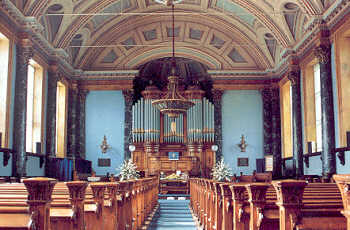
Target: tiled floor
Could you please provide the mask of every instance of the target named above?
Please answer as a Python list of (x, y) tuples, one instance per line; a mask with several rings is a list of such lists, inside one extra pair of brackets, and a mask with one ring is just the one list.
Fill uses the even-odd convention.
[(166, 229), (173, 230), (195, 230), (197, 229), (191, 213), (189, 207), (189, 200), (159, 200), (159, 207), (156, 213), (153, 218), (153, 219), (148, 228), (148, 230), (168, 230)]

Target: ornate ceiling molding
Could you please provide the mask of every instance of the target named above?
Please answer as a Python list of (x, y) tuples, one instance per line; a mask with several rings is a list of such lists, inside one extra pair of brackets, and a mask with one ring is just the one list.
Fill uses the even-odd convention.
[(78, 80), (133, 80), (138, 73), (140, 71), (136, 70), (128, 70), (108, 71), (86, 71), (76, 70), (74, 74), (74, 75), (73, 79)]
[(69, 78), (74, 69), (71, 64), (67, 60), (68, 54), (62, 49), (58, 49), (54, 48), (52, 44), (48, 42), (42, 34), (43, 28), (41, 24), (37, 21), (35, 17), (25, 17), (16, 7), (10, 0), (0, 0), (0, 5), (4, 10), (10, 19), (18, 26), (17, 30), (19, 31), (28, 33), (30, 36), (32, 41), (38, 49), (36, 50), (45, 56), (50, 60), (57, 60), (64, 69), (64, 72), (66, 72), (66, 76)]
[[(283, 53), (279, 63), (275, 63), (275, 67), (262, 72), (240, 72), (235, 70), (236, 75), (230, 74), (216, 74), (215, 77), (224, 76), (254, 76), (258, 77), (271, 76), (278, 77), (285, 71), (287, 64), (287, 58), (283, 56), (288, 56), (291, 50), (297, 53), (301, 58), (315, 47), (320, 24), (323, 20), (331, 31), (341, 23), (343, 18), (350, 13), (350, 0), (336, 0), (321, 16), (319, 6), (310, 0), (298, 0), (299, 5), (312, 17), (307, 27), (306, 32), (301, 40), (290, 49), (285, 47), (291, 47), (291, 45), (279, 26), (266, 12), (251, 1), (247, 0), (235, 0), (233, 1), (246, 9), (260, 20), (259, 21), (269, 28), (285, 48)], [(25, 32), (30, 35), (36, 50), (49, 59), (46, 61), (58, 60), (60, 67), (64, 70), (68, 77), (72, 76), (72, 78), (77, 79), (84, 76), (88, 79), (93, 79), (93, 76), (98, 77), (115, 77), (116, 79), (125, 78), (130, 78), (131, 75), (124, 75), (120, 73), (110, 72), (100, 72), (100, 76), (90, 73), (85, 73), (80, 76), (80, 71), (73, 68), (69, 61), (69, 56), (65, 50), (55, 48), (42, 34), (44, 27), (38, 22), (36, 17), (27, 17), (9, 0), (0, 0), (1, 11), (12, 21), (16, 28), (10, 28), (15, 32)], [(91, 13), (101, 11), (114, 1), (110, 0), (100, 0), (91, 5), (85, 6), (83, 11), (91, 14), (81, 16), (73, 16), (72, 22), (74, 30), (66, 31), (68, 36), (61, 39), (58, 44), (63, 46), (69, 44), (70, 40), (81, 27), (83, 25), (94, 16)], [(52, 1), (44, 0), (39, 1), (33, 1), (33, 5), (26, 4), (25, 8), (25, 12), (38, 17), (46, 10), (48, 5)], [(265, 53), (259, 51), (260, 47), (248, 36), (242, 33), (239, 39), (246, 39), (254, 46), (253, 53), (260, 56), (256, 59), (263, 62)], [(79, 9), (83, 7), (80, 3)]]

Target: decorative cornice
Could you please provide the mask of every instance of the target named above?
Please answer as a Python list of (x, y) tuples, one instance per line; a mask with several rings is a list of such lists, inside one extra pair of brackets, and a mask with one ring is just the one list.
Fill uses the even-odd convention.
[(275, 71), (276, 70), (258, 71), (245, 71), (225, 70), (208, 70), (207, 72), (211, 77), (214, 81), (216, 79), (219, 80), (227, 79), (246, 80), (266, 80), (280, 78), (281, 74), (281, 72), (279, 71), (284, 69), (282, 68), (279, 70)]
[(73, 79), (78, 80), (131, 80), (135, 78), (135, 76), (137, 76), (139, 71), (137, 70), (127, 70), (107, 71), (89, 71), (75, 70), (74, 74)]

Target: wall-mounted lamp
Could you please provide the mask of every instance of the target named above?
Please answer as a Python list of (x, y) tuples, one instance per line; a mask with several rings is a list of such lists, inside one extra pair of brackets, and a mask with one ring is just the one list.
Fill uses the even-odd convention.
[(107, 144), (107, 140), (105, 134), (101, 145), (100, 146), (102, 153), (106, 153), (108, 149), (112, 148)]
[(134, 152), (136, 149), (135, 145), (129, 145), (129, 150), (130, 152)]
[(242, 134), (240, 143), (236, 145), (238, 145), (240, 147), (241, 151), (242, 152), (246, 152), (246, 148), (248, 145), (245, 140), (245, 138), (243, 134)]

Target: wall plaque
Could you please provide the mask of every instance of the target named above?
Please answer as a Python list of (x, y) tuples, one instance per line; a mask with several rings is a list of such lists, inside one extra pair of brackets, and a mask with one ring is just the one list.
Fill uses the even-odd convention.
[(269, 155), (265, 156), (265, 171), (270, 172), (274, 171), (273, 170), (273, 157), (272, 155)]
[(244, 167), (249, 166), (249, 159), (247, 158), (238, 158), (237, 165), (238, 163), (238, 167)]
[(98, 166), (101, 167), (110, 167), (111, 165), (111, 159), (109, 158), (98, 158)]

